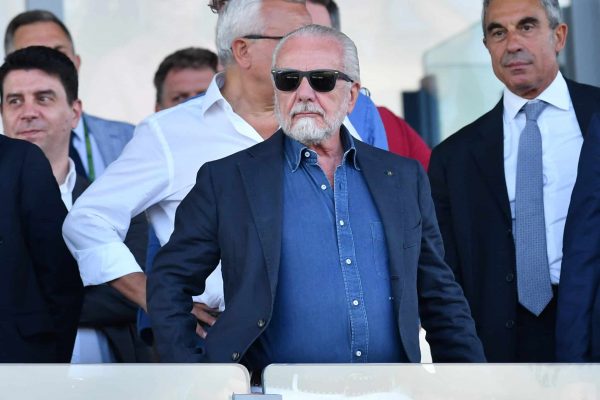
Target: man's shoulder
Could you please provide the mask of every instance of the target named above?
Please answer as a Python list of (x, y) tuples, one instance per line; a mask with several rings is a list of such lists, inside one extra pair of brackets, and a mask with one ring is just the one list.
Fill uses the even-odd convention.
[(454, 152), (469, 148), (472, 141), (478, 138), (482, 134), (489, 135), (492, 129), (502, 132), (502, 114), (503, 110), (502, 99), (495, 107), (472, 122), (466, 125), (445, 139), (432, 149), (432, 153), (436, 154), (448, 152)]
[(94, 131), (94, 127), (98, 127), (102, 129), (107, 129), (123, 131), (130, 132), (132, 133), (134, 129), (134, 125), (130, 123), (121, 121), (111, 120), (99, 117), (84, 113), (83, 117), (86, 123), (90, 126), (90, 130)]
[(34, 156), (33, 160), (27, 160), (28, 162), (46, 159), (39, 147), (27, 141), (10, 138), (0, 134), (0, 158), (3, 163), (8, 162), (23, 163), (25, 156), (33, 155)]
[(600, 87), (595, 86), (583, 83), (581, 83), (565, 78), (565, 80), (569, 89), (571, 96), (591, 96), (600, 97)]

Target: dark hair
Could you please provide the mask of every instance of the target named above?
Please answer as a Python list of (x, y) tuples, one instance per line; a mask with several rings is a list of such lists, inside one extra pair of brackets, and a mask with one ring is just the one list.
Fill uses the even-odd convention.
[(315, 4), (323, 5), (327, 9), (333, 28), (339, 31), (341, 30), (340, 12), (338, 7), (334, 0), (306, 0), (309, 2)]
[(71, 60), (64, 54), (54, 49), (42, 46), (33, 46), (14, 51), (7, 56), (4, 63), (0, 68), (0, 101), (2, 101), (4, 94), (3, 85), (6, 77), (11, 71), (20, 70), (41, 70), (49, 75), (57, 77), (61, 82), (65, 90), (67, 100), (71, 105), (78, 97), (78, 82), (77, 71)]
[(55, 24), (64, 32), (72, 46), (74, 48), (72, 37), (70, 33), (62, 21), (51, 12), (44, 10), (31, 10), (19, 14), (11, 20), (6, 29), (4, 39), (4, 50), (6, 55), (14, 51), (13, 43), (15, 34), (18, 28), (22, 26), (28, 25), (41, 22), (50, 22)]
[(218, 67), (218, 59), (216, 54), (209, 50), (201, 48), (191, 47), (179, 50), (169, 55), (162, 61), (157, 70), (154, 77), (154, 85), (156, 89), (156, 102), (160, 103), (162, 99), (163, 85), (167, 75), (171, 70), (190, 69), (198, 69), (209, 68), (216, 72)]

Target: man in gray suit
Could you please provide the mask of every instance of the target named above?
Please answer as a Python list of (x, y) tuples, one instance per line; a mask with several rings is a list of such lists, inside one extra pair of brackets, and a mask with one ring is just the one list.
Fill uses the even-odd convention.
[[(84, 112), (72, 136), (70, 155), (74, 160), (78, 173), (86, 177), (91, 181), (100, 176), (106, 167), (119, 156), (124, 146), (132, 137), (134, 126), (130, 124), (98, 118)], [(81, 58), (75, 51), (74, 45), (71, 35), (65, 25), (55, 15), (48, 11), (38, 10), (33, 10), (21, 13), (14, 17), (7, 26), (4, 39), (5, 55), (19, 49), (35, 45), (50, 47), (62, 52), (71, 59), (78, 71), (81, 63)]]

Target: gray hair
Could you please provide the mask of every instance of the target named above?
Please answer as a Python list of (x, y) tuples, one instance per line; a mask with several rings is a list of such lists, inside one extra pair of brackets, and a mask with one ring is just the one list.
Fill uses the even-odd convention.
[(360, 72), (359, 61), (356, 47), (353, 41), (345, 34), (333, 28), (312, 24), (300, 28), (287, 34), (278, 44), (274, 50), (272, 62), (272, 67), (275, 68), (278, 56), (281, 49), (285, 44), (289, 40), (296, 37), (316, 37), (326, 39), (332, 39), (339, 43), (342, 48), (343, 56), (343, 72), (349, 76), (354, 82), (360, 82)]
[[(264, 0), (228, 0), (220, 10), (216, 29), (216, 46), (219, 59), (224, 66), (230, 65), (233, 61), (232, 45), (235, 39), (252, 34), (261, 34), (269, 21), (265, 21), (261, 11)], [(305, 4), (307, 0), (281, 0), (287, 2)]]
[[(545, 10), (547, 17), (549, 21), (549, 25), (551, 29), (555, 29), (558, 25), (562, 23), (562, 19), (561, 10), (558, 0), (539, 0), (540, 3)], [(486, 31), (485, 20), (487, 13), (488, 8), (492, 0), (483, 0), (482, 21), (483, 35), (486, 36)]]

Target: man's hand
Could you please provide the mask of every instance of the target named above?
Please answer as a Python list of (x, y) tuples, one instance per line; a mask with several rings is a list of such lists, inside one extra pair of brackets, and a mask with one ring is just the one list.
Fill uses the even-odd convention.
[(194, 303), (191, 313), (194, 315), (199, 322), (197, 325), (196, 330), (197, 335), (205, 339), (207, 335), (207, 333), (202, 325), (203, 324), (210, 326), (214, 325), (214, 324), (219, 313), (218, 309), (214, 309), (209, 307), (205, 304), (201, 303)]

